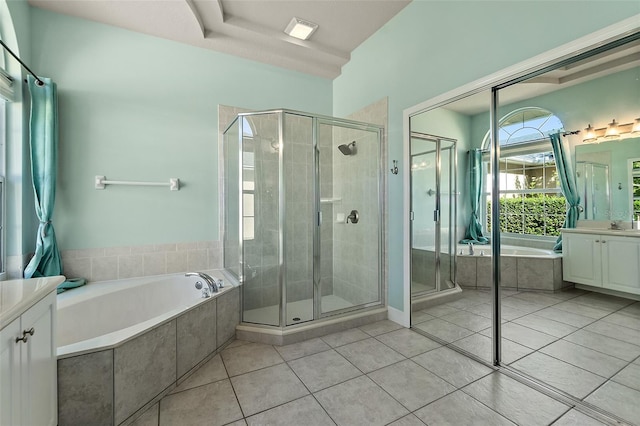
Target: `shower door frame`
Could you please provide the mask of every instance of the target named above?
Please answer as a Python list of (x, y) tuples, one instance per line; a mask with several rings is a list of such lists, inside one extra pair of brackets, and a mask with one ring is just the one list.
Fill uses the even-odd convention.
[[(384, 270), (383, 248), (385, 242), (384, 231), (384, 183), (383, 148), (385, 144), (384, 126), (285, 109), (246, 112), (237, 114), (236, 119), (231, 122), (224, 131), (223, 136), (236, 122), (240, 129), (238, 133), (239, 167), (238, 173), (239, 185), (239, 201), (240, 205), (238, 217), (239, 245), (239, 254), (240, 264), (238, 280), (244, 283), (244, 260), (242, 207), (243, 151), (243, 121), (253, 116), (264, 115), (276, 115), (278, 122), (278, 141), (281, 148), (278, 153), (278, 255), (279, 325), (249, 323), (255, 326), (265, 328), (284, 328), (304, 324), (321, 319), (372, 307), (384, 306), (386, 299), (383, 286)], [(324, 313), (321, 306), (321, 272), (320, 234), (322, 218), (320, 200), (320, 161), (318, 141), (318, 128), (322, 124), (376, 133), (378, 146), (377, 160), (378, 252), (378, 278), (377, 282), (378, 300)], [(287, 308), (286, 249), (287, 243), (284, 237), (284, 232), (287, 214), (286, 209), (284, 164), (285, 136), (284, 120), (286, 114), (304, 117), (312, 119), (312, 139), (310, 149), (313, 149), (314, 174), (313, 179), (314, 217), (310, 220), (314, 221), (313, 244), (313, 319), (296, 324), (287, 325)], [(241, 320), (244, 320), (244, 305), (242, 301)]]
[[(449, 247), (455, 247), (456, 241), (457, 193), (457, 140), (452, 138), (444, 137), (410, 130), (410, 140), (415, 138), (435, 143), (436, 164), (435, 195), (435, 201), (434, 220), (435, 224), (434, 247), (435, 269), (435, 289), (425, 291), (415, 294), (411, 293), (411, 297), (418, 297), (430, 294), (438, 294), (441, 290), (441, 258), (440, 254), (442, 242), (441, 237), (441, 229), (442, 225), (441, 210), (442, 193), (441, 189), (442, 167), (442, 141), (452, 142), (452, 146), (445, 148), (452, 152), (449, 162), (449, 198), (454, 201), (449, 206)], [(410, 216), (410, 252), (413, 248), (413, 230), (414, 214), (412, 195), (409, 200)], [(453, 285), (456, 286), (457, 261), (455, 248), (450, 253), (453, 267), (450, 271)], [(413, 195), (413, 178), (409, 170), (409, 193)], [(409, 159), (415, 155), (420, 155), (431, 151), (413, 154), (409, 146)], [(409, 282), (412, 283), (413, 269), (410, 265), (409, 272)]]
[[(381, 126), (349, 120), (323, 116), (313, 116), (314, 120), (313, 127), (315, 178), (315, 184), (316, 222), (314, 228), (314, 280), (313, 284), (314, 292), (314, 320), (330, 317), (366, 308), (384, 305), (385, 301), (385, 295), (383, 290), (384, 266), (383, 252), (384, 236), (384, 201), (383, 197), (384, 181), (382, 158), (382, 151), (384, 144), (384, 128)], [(322, 311), (321, 255), (321, 239), (320, 234), (323, 220), (321, 211), (320, 192), (320, 155), (318, 142), (320, 125), (327, 125), (368, 132), (376, 132), (378, 144), (377, 162), (378, 176), (377, 204), (378, 208), (378, 280), (377, 284), (378, 300), (374, 302), (369, 302), (324, 313)]]

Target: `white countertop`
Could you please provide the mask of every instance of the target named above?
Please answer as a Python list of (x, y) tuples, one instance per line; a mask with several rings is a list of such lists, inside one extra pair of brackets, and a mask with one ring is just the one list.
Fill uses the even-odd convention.
[(564, 233), (573, 233), (588, 234), (605, 235), (625, 237), (631, 237), (640, 238), (640, 230), (630, 229), (615, 230), (608, 228), (590, 228), (580, 227), (578, 228), (571, 228), (567, 229), (563, 228), (560, 230)]
[(65, 281), (65, 276), (56, 276), (27, 279), (20, 279), (4, 281), (0, 281), (0, 329), (3, 328), (21, 315), (32, 306), (45, 297), (46, 295), (55, 290), (58, 285)]

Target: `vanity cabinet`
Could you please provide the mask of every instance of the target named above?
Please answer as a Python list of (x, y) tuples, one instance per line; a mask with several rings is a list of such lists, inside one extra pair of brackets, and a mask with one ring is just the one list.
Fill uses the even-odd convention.
[(622, 236), (603, 234), (563, 232), (563, 277), (565, 281), (624, 292), (636, 294), (640, 294), (640, 238), (632, 236)]
[(57, 364), (55, 342), (55, 324), (56, 294), (54, 290), (12, 321), (0, 331), (0, 403), (0, 425), (57, 425)]

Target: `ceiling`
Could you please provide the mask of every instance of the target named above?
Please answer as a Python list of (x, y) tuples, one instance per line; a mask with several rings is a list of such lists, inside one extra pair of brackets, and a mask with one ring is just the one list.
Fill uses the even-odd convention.
[[(340, 75), (342, 66), (348, 62), (352, 51), (380, 28), (408, 4), (409, 0), (166, 0), (27, 0), (31, 6), (86, 19), (249, 59), (309, 74), (332, 79)], [(319, 28), (308, 41), (299, 40), (284, 34), (283, 30), (294, 16), (318, 24)]]
[[(549, 93), (611, 74), (640, 66), (640, 39), (620, 46), (553, 70), (500, 90), (499, 101), (501, 105), (506, 105)], [(474, 115), (489, 110), (490, 100), (490, 90), (485, 91), (466, 97), (446, 105), (444, 108), (468, 115)]]

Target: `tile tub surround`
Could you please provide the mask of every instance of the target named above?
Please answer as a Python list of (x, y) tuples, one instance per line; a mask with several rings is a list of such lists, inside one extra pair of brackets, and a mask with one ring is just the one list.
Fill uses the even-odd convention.
[[(500, 260), (501, 278), (501, 287), (521, 290), (558, 291), (570, 285), (562, 280), (562, 257), (548, 258), (509, 256), (501, 256)], [(458, 284), (464, 288), (490, 288), (492, 277), (492, 264), (490, 256), (475, 256), (457, 255), (457, 272), (456, 279)]]
[(91, 282), (102, 281), (168, 274), (210, 269), (218, 269), (222, 267), (222, 243), (218, 241), (202, 241), (198, 242), (175, 243), (135, 246), (98, 248), (61, 251), (64, 275), (70, 278), (84, 278)]
[(58, 405), (59, 425), (116, 425), (127, 424), (176, 386), (188, 379), (193, 371), (210, 359), (229, 342), (234, 339), (236, 326), (239, 322), (239, 288), (235, 287), (216, 297), (208, 300), (172, 319), (114, 348), (101, 351), (58, 359)]

